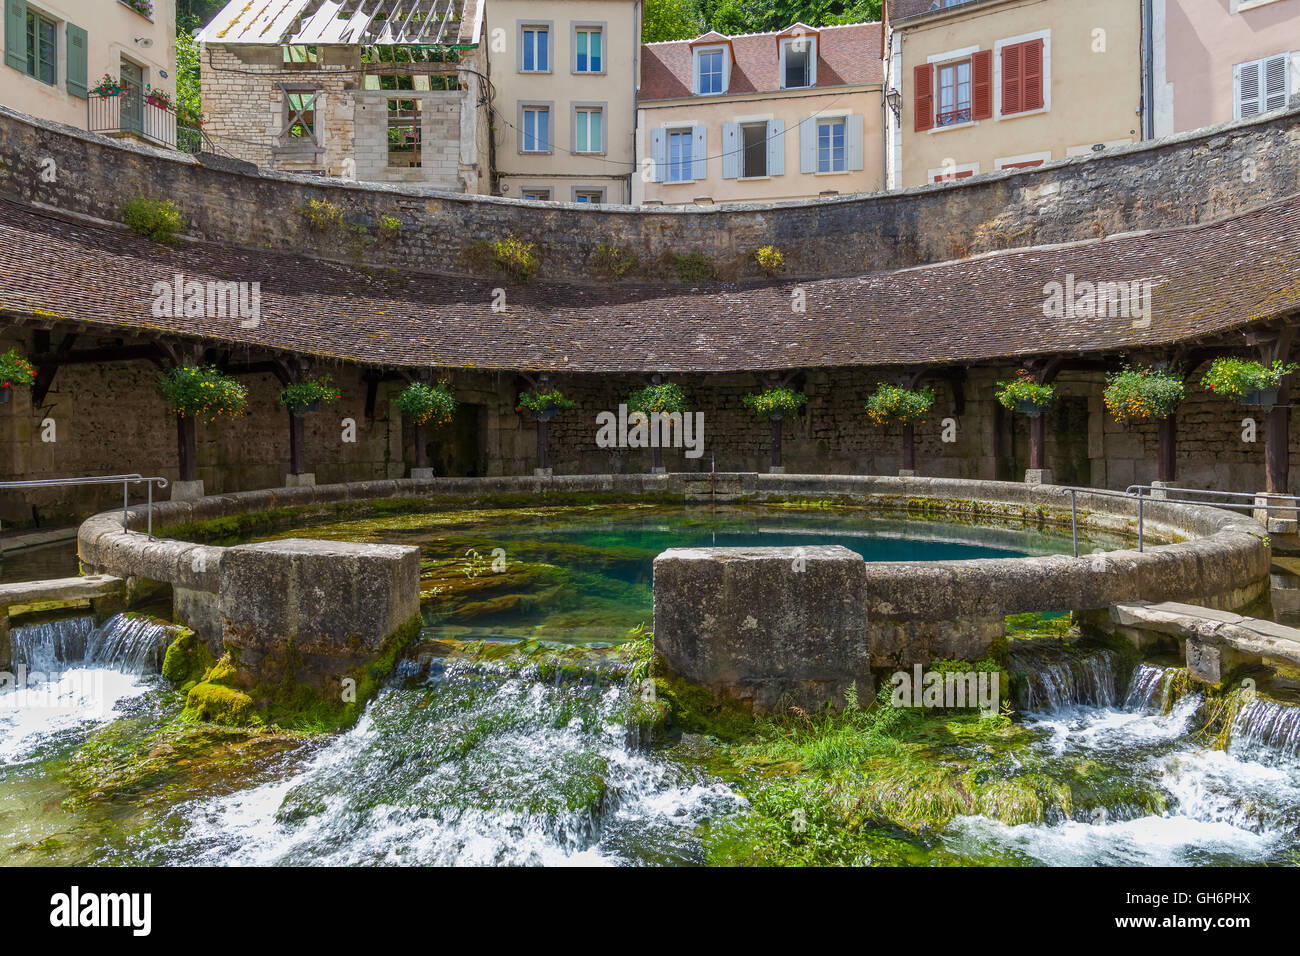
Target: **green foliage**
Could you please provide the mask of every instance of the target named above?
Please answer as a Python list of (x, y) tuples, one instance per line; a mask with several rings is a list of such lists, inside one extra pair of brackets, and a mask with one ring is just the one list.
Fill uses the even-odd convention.
[(1234, 399), (1240, 399), (1248, 392), (1279, 387), (1283, 378), (1300, 368), (1294, 363), (1285, 364), (1280, 361), (1274, 361), (1270, 367), (1258, 362), (1231, 357), (1215, 359), (1202, 379), (1202, 385), (1219, 395)]
[(609, 279), (622, 279), (637, 268), (639, 260), (636, 254), (628, 248), (601, 243), (592, 255), (591, 268), (594, 274)]
[(754, 254), (754, 258), (762, 271), (771, 278), (777, 275), (785, 268), (785, 260), (784, 253), (778, 248), (771, 244), (758, 248)]
[(661, 257), (661, 264), (675, 272), (680, 282), (687, 283), (699, 283), (717, 279), (717, 271), (710, 259), (699, 249), (684, 253), (665, 251)]
[(500, 271), (519, 281), (528, 281), (537, 272), (538, 262), (535, 243), (525, 241), (513, 235), (492, 243), (495, 267)]
[(436, 427), (450, 423), (458, 406), (450, 387), (445, 381), (441, 381), (432, 386), (421, 383), (410, 383), (392, 402), (415, 425), (432, 424)]
[(376, 224), (379, 236), (383, 240), (390, 240), (396, 237), (402, 227), (402, 222), (399, 218), (388, 215), (380, 216)]
[(320, 199), (314, 199), (309, 201), (298, 211), (313, 229), (321, 232), (343, 227), (343, 214), (342, 209), (328, 200)]
[(693, 38), (704, 32), (704, 25), (694, 0), (646, 0), (644, 7), (642, 41), (646, 43)]
[(923, 422), (928, 414), (935, 399), (935, 393), (929, 389), (908, 390), (894, 384), (880, 383), (866, 403), (866, 411), (873, 424), (880, 426), (894, 424), (905, 425)]
[(878, 22), (881, 17), (881, 0), (647, 0), (644, 13), (643, 42), (694, 38), (710, 28), (729, 35), (782, 30), (799, 21), (813, 27), (856, 22)]
[(517, 409), (521, 411), (526, 409), (535, 413), (540, 413), (552, 408), (562, 409), (571, 407), (575, 404), (572, 400), (565, 398), (557, 388), (546, 392), (520, 394)]
[(233, 418), (243, 413), (247, 404), (247, 388), (212, 366), (178, 366), (158, 376), (158, 391), (172, 412), (185, 416), (190, 416), (204, 422), (212, 422), (223, 415)]
[(302, 382), (293, 383), (282, 389), (279, 398), (280, 405), (287, 408), (300, 409), (317, 403), (337, 401), (341, 396), (341, 391), (333, 382), (329, 373), (316, 378), (310, 378)]
[(144, 197), (138, 197), (127, 201), (123, 206), (122, 216), (124, 224), (133, 231), (159, 243), (171, 243), (178, 232), (185, 227), (187, 221), (170, 199), (151, 199)]
[(681, 413), (686, 412), (686, 400), (683, 390), (675, 382), (649, 385), (630, 393), (626, 403), (629, 411), (650, 414), (662, 414)]
[(182, 26), (178, 18), (176, 42), (176, 109), (178, 121), (182, 124), (196, 127), (201, 125), (202, 106), (201, 97), (200, 54), (199, 47), (191, 32)]
[(1185, 398), (1185, 388), (1181, 373), (1168, 368), (1167, 367), (1128, 367), (1110, 376), (1103, 397), (1108, 410), (1115, 419), (1134, 421), (1159, 420), (1174, 412)]
[(793, 415), (808, 401), (805, 394), (788, 387), (769, 388), (760, 393), (745, 395), (742, 400), (743, 405), (752, 411), (760, 418), (769, 418), (776, 414), (787, 416)]
[(996, 397), (999, 403), (1009, 410), (1014, 410), (1023, 405), (1031, 405), (1040, 411), (1050, 405), (1055, 395), (1055, 386), (1042, 384), (1027, 370), (1021, 368), (1012, 382), (997, 382)]
[(15, 386), (29, 386), (33, 384), (35, 379), (35, 368), (14, 348), (0, 356), (0, 386), (7, 388)]

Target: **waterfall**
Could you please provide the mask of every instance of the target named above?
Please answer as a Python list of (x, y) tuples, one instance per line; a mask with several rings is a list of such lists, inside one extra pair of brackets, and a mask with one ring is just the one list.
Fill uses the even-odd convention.
[(1071, 657), (1054, 661), (1040, 660), (1030, 669), (1022, 672), (1026, 679), (1025, 709), (1053, 711), (1079, 706), (1111, 707), (1117, 703), (1116, 655), (1110, 650), (1102, 650), (1082, 657)]
[(1260, 698), (1255, 699), (1241, 706), (1231, 729), (1231, 747), (1267, 747), (1290, 756), (1300, 756), (1300, 707)]
[(174, 636), (175, 628), (144, 617), (118, 614), (99, 624), (90, 616), (59, 619), (13, 629), (11, 640), (14, 665), (25, 664), (29, 671), (56, 673), (75, 667), (94, 667), (136, 675), (159, 672), (166, 646)]
[(1186, 689), (1186, 669), (1179, 667), (1163, 667), (1146, 664), (1138, 664), (1130, 677), (1129, 688), (1124, 704), (1125, 709), (1135, 711), (1148, 711), (1167, 714)]

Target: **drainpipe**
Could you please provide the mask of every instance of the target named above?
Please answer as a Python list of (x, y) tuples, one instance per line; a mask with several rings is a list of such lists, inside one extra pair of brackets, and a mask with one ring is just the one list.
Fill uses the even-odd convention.
[(632, 74), (633, 83), (632, 94), (632, 109), (633, 127), (632, 131), (633, 147), (633, 165), (626, 177), (625, 188), (625, 203), (631, 205), (633, 201), (633, 177), (639, 172), (639, 159), (636, 148), (639, 113), (638, 105), (639, 83), (639, 54), (642, 41), (643, 0), (638, 0), (633, 9), (634, 25), (633, 35)]
[(1154, 29), (1153, 0), (1142, 0), (1141, 5), (1142, 65), (1141, 74), (1141, 94), (1142, 129), (1143, 139), (1151, 139), (1155, 138), (1154, 66)]

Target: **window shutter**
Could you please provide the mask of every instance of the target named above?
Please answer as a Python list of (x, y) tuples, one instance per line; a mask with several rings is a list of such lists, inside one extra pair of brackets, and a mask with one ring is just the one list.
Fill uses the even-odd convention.
[(863, 170), (864, 128), (863, 115), (855, 114), (845, 117), (845, 152), (846, 166), (848, 170)]
[(800, 173), (815, 173), (817, 169), (817, 139), (816, 120), (810, 116), (799, 120)]
[(1236, 65), (1235, 86), (1236, 90), (1237, 118), (1246, 118), (1258, 115), (1261, 111), (1261, 90), (1260, 61), (1255, 61)]
[(651, 130), (651, 155), (653, 166), (653, 182), (664, 182), (666, 178), (667, 155), (666, 142), (666, 131), (662, 128)]
[(972, 120), (990, 119), (993, 114), (993, 52), (989, 50), (975, 52), (972, 57)]
[(915, 130), (919, 132), (933, 128), (934, 122), (934, 113), (933, 90), (934, 73), (933, 68), (930, 64), (915, 67), (914, 74), (915, 98), (914, 96)]
[(767, 129), (767, 170), (769, 176), (784, 175), (785, 148), (784, 123), (783, 119), (773, 119), (768, 122)]
[(706, 127), (702, 125), (697, 125), (692, 128), (692, 180), (703, 180), (707, 178), (707, 168)]
[(13, 68), (25, 72), (27, 67), (26, 32), (26, 0), (5, 0), (5, 64)]
[(735, 179), (741, 177), (743, 153), (740, 137), (740, 127), (737, 122), (723, 123), (722, 132), (722, 178), (727, 179)]
[(88, 67), (87, 60), (87, 34), (85, 30), (68, 22), (67, 27), (67, 49), (66, 82), (68, 94), (82, 98), (87, 98)]
[(1044, 105), (1044, 42), (1040, 39), (1022, 44), (1022, 57), (1023, 109), (1027, 111), (1041, 109)]
[(1268, 111), (1285, 108), (1288, 102), (1289, 82), (1288, 53), (1265, 59), (1262, 70), (1264, 77), (1264, 98), (1263, 110)]
[(1001, 114), (1006, 115), (1020, 112), (1024, 109), (1023, 88), (1023, 48), (1019, 44), (1006, 46), (1002, 49), (1001, 76)]

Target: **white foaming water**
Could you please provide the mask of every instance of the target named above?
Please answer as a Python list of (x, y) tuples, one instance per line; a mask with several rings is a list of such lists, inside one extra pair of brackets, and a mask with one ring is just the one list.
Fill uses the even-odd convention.
[(90, 617), (65, 619), (14, 629), (12, 634), (13, 670), (0, 679), (0, 760), (13, 764), (30, 756), (46, 742), (70, 730), (114, 718), (120, 704), (150, 689), (145, 675), (156, 667), (157, 657), (170, 632), (168, 628), (148, 620), (117, 615), (98, 626)]
[(516, 676), (504, 678), (451, 672), (420, 701), (420, 693), (390, 688), (380, 693), (353, 729), (329, 742), (285, 780), (176, 808), (189, 826), (171, 853), (177, 863), (256, 865), (299, 864), (535, 865), (612, 864), (639, 861), (647, 837), (657, 850), (668, 842), (688, 847), (694, 827), (705, 817), (744, 805), (726, 786), (701, 780), (628, 747), (622, 712), (627, 700), (621, 688), (559, 687)]

